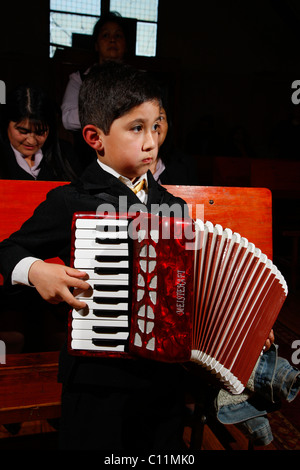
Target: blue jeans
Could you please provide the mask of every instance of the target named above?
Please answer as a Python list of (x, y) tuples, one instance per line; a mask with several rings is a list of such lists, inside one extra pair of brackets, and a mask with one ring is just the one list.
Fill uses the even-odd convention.
[(234, 403), (220, 407), (217, 411), (217, 419), (224, 424), (234, 424), (243, 431), (250, 440), (256, 445), (268, 445), (273, 439), (273, 437), (267, 414), (272, 411), (279, 408), (282, 399), (290, 402), (296, 397), (300, 387), (300, 371), (289, 364), (287, 360), (278, 356), (278, 346), (273, 344), (269, 350), (261, 356), (256, 368), (254, 379), (254, 392), (248, 399), (237, 404)]

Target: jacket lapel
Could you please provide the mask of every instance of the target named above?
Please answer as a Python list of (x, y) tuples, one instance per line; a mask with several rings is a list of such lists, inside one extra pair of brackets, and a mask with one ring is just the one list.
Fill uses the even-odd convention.
[(151, 174), (150, 169), (147, 173), (148, 185), (148, 191), (147, 208), (150, 213), (151, 209), (151, 205), (159, 205), (163, 203), (164, 195), (166, 191), (167, 190), (160, 185), (159, 185), (153, 177), (152, 172)]
[[(116, 177), (104, 171), (95, 160), (86, 170), (83, 174), (81, 180), (84, 190), (88, 192), (92, 195), (106, 202), (114, 205), (114, 207), (119, 207), (120, 197), (122, 197), (122, 207), (125, 206), (124, 201), (124, 196), (126, 196), (127, 209), (128, 208), (133, 205), (141, 205), (140, 201), (130, 188), (129, 188)], [(146, 208), (150, 210), (152, 205), (161, 204), (166, 190), (155, 181), (150, 170), (147, 174), (148, 184), (148, 196)]]
[(127, 206), (130, 206), (134, 204), (140, 203), (140, 201), (130, 188), (129, 188), (117, 178), (103, 170), (96, 160), (86, 169), (86, 170), (83, 174), (81, 179), (84, 190), (96, 197), (114, 205), (114, 206), (118, 207), (119, 203), (119, 198), (122, 197), (126, 196), (127, 200)]

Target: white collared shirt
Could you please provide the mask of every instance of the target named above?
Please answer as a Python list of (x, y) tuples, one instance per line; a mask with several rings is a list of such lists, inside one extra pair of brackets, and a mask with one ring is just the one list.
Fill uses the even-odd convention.
[[(112, 168), (104, 164), (98, 159), (97, 161), (103, 170), (111, 174), (122, 181), (123, 183), (131, 189), (133, 189), (136, 184), (140, 181), (144, 179), (146, 180), (148, 186), (147, 173), (144, 174), (135, 181), (133, 185), (132, 181), (128, 178), (123, 176), (118, 173)], [(143, 189), (136, 194), (137, 196), (143, 204), (147, 204), (147, 190)]]
[(161, 183), (159, 178), (161, 174), (162, 174), (165, 169), (165, 166), (160, 157), (157, 161), (156, 166), (155, 172), (154, 172), (153, 176), (155, 180), (159, 183)]
[(25, 171), (36, 179), (37, 178), (40, 171), (40, 168), (38, 168), (40, 164), (43, 157), (43, 154), (41, 149), (40, 149), (35, 153), (34, 158), (34, 164), (31, 168), (25, 160), (23, 155), (11, 145), (11, 147), (14, 153), (17, 162), (20, 167)]

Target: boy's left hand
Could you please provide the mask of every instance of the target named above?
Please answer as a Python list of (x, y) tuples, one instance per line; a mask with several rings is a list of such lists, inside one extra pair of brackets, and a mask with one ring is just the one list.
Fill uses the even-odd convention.
[(274, 343), (275, 339), (274, 332), (272, 328), (271, 330), (268, 337), (265, 342), (264, 348), (264, 352), (266, 352), (271, 346)]

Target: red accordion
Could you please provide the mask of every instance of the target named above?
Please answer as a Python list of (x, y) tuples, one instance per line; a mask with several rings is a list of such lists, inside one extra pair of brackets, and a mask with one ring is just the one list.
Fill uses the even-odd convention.
[(195, 362), (214, 373), (222, 385), (234, 393), (242, 393), (287, 294), (287, 288), (284, 278), (271, 261), (246, 239), (228, 229), (198, 220), (164, 217), (146, 213), (131, 214), (111, 214), (82, 213), (74, 215), (72, 231), (72, 258), (73, 266), (88, 273), (91, 289), (77, 296), (88, 305), (80, 311), (70, 311), (69, 322), (68, 347), (70, 354), (109, 357), (138, 357), (168, 362)]

